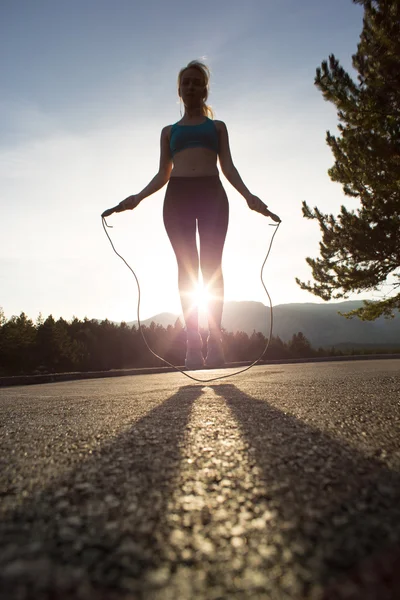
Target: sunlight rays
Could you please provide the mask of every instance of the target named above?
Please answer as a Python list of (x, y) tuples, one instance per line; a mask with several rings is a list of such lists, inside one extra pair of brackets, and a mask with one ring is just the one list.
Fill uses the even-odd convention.
[(208, 306), (211, 299), (211, 295), (207, 288), (201, 283), (199, 283), (193, 293), (193, 306), (197, 306), (199, 313), (203, 314), (207, 314), (208, 310)]

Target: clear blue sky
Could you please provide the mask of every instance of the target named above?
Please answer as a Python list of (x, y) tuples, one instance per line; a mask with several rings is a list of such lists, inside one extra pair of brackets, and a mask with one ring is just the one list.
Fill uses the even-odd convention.
[[(2, 91), (0, 99), (0, 204), (2, 217), (0, 243), (0, 303), (7, 317), (24, 311), (34, 320), (39, 312), (69, 319), (73, 316), (132, 321), (136, 316), (136, 283), (127, 268), (114, 254), (101, 226), (101, 212), (129, 195), (140, 191), (158, 171), (160, 129), (180, 119), (176, 82), (178, 70), (194, 58), (203, 59), (212, 70), (210, 102), (217, 118), (227, 123), (234, 162), (248, 188), (283, 219), (264, 275), (274, 303), (320, 301), (296, 286), (295, 275), (305, 280), (311, 276), (304, 257), (318, 255), (319, 227), (301, 217), (301, 200), (335, 214), (343, 202), (355, 208), (356, 201), (345, 198), (339, 185), (331, 182), (326, 172), (334, 160), (325, 142), (326, 129), (336, 132), (337, 117), (333, 106), (325, 102), (313, 84), (316, 67), (333, 52), (349, 70), (362, 27), (362, 8), (347, 0), (256, 0), (184, 1), (72, 0), (61, 2), (38, 0), (3, 0), (0, 4), (0, 56)], [(180, 312), (175, 259), (162, 224), (163, 190), (148, 198), (134, 211), (110, 217), (110, 233), (117, 248), (137, 271), (143, 290), (142, 317), (165, 311)], [(231, 217), (224, 257), (226, 299), (267, 301), (258, 277), (272, 231), (266, 219), (248, 210), (245, 201), (220, 174), (230, 201)]]

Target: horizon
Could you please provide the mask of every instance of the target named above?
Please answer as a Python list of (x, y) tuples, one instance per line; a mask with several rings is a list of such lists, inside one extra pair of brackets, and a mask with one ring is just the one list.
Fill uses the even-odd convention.
[[(67, 5), (23, 1), (2, 8), (0, 47), (5, 58), (0, 123), (2, 238), (0, 245), (2, 293), (0, 304), (7, 317), (25, 312), (34, 319), (41, 313), (70, 319), (90, 314), (116, 321), (130, 321), (136, 318), (137, 288), (130, 273), (113, 252), (101, 227), (100, 212), (141, 190), (158, 170), (160, 128), (180, 119), (175, 80), (180, 68), (194, 58), (204, 59), (212, 71), (209, 103), (228, 128), (233, 160), (246, 186), (282, 218), (282, 225), (275, 239), (263, 278), (275, 304), (324, 302), (299, 288), (293, 278), (310, 279), (311, 274), (304, 258), (318, 256), (319, 227), (301, 216), (301, 200), (335, 214), (343, 203), (351, 210), (359, 205), (330, 180), (327, 171), (335, 160), (325, 142), (325, 131), (337, 132), (337, 113), (314, 86), (315, 69), (333, 52), (351, 74), (351, 56), (356, 50), (362, 26), (363, 9), (348, 0), (337, 0), (334, 7), (328, 0), (307, 0), (300, 5), (294, 0), (284, 0), (278, 4), (252, 0), (246, 5), (224, 0), (216, 6), (209, 0), (205, 0), (201, 10), (213, 12), (206, 32), (199, 33), (190, 26), (197, 16), (196, 9), (177, 0), (153, 10), (152, 2), (140, 7), (124, 0), (116, 8), (104, 0), (72, 1)], [(109, 218), (111, 240), (139, 277), (142, 295), (142, 320), (162, 311), (180, 313), (176, 262), (161, 220), (165, 188), (145, 199), (136, 210)], [(223, 260), (226, 301), (265, 301), (258, 274), (272, 234), (269, 220), (249, 210), (245, 201), (220, 173), (230, 204), (230, 222)], [(169, 35), (172, 27), (181, 33), (171, 46)], [(373, 300), (374, 293), (362, 295)]]
[[(310, 301), (304, 302), (293, 302), (274, 304), (272, 306), (273, 309), (277, 308), (281, 306), (306, 305), (331, 306), (335, 305), (348, 304), (362, 304), (363, 300), (344, 300), (321, 302), (316, 301), (314, 302)], [(224, 304), (245, 303), (249, 303), (260, 304), (264, 307), (269, 310), (271, 305), (265, 304), (261, 301), (249, 300), (226, 300)], [(153, 317), (164, 315), (172, 315), (184, 318), (182, 312), (178, 313), (167, 311), (160, 311), (162, 312), (153, 315), (144, 319), (147, 321)], [(137, 322), (137, 319), (134, 321)]]
[[(27, 311), (23, 310), (18, 313), (7, 315), (0, 304), (0, 315), (4, 312), (4, 316), (7, 321), (14, 317), (18, 317), (22, 313), (34, 323), (41, 318), (45, 319), (51, 316), (56, 320), (61, 319), (70, 322), (76, 318), (80, 320), (86, 319), (100, 321), (107, 320), (114, 323), (120, 323), (125, 322), (128, 324), (137, 323), (137, 303), (136, 305), (134, 318), (129, 320), (114, 320), (106, 316), (101, 318), (94, 316), (85, 315), (81, 317), (75, 314), (68, 318), (61, 315), (56, 315), (52, 312), (45, 314), (40, 311), (37, 315), (30, 315)], [(273, 310), (281, 306), (311, 305), (320, 306), (338, 306), (342, 304), (362, 304), (365, 299), (321, 301), (290, 302), (271, 305)], [(170, 315), (179, 318), (183, 320), (183, 311), (177, 312), (162, 310), (147, 317), (140, 316), (140, 322), (147, 321), (153, 318), (165, 315)], [(250, 303), (261, 305), (267, 310), (270, 310), (270, 305), (265, 303), (260, 300), (225, 300), (225, 305), (229, 305), (237, 303), (247, 304)], [(205, 323), (206, 316), (205, 311), (199, 311), (199, 319)], [(382, 315), (379, 319), (384, 319)]]
[[(332, 303), (293, 303), (276, 305), (271, 332), (270, 308), (260, 302), (248, 301), (228, 301), (226, 314), (221, 326), (226, 335), (245, 333), (251, 340), (253, 333), (260, 333), (265, 337), (279, 339), (286, 343), (301, 333), (314, 349), (334, 347), (363, 347), (398, 348), (400, 318), (388, 319), (382, 316), (373, 321), (361, 321), (356, 318), (349, 320), (339, 313), (355, 309), (363, 301), (344, 301)], [(163, 312), (146, 319), (141, 318), (141, 325), (146, 329), (153, 323), (166, 332), (175, 327), (179, 320), (181, 330), (184, 330), (183, 314)], [(106, 321), (114, 327), (137, 328), (138, 324), (137, 319), (122, 321), (86, 317), (77, 321), (84, 327), (100, 326)], [(52, 315), (41, 315), (32, 325), (37, 331), (51, 316), (56, 324), (60, 321)], [(82, 329), (74, 327), (74, 320), (61, 319), (65, 328), (72, 327), (71, 334), (73, 338)], [(200, 331), (206, 336), (208, 330), (206, 317), (204, 313), (200, 318)], [(53, 331), (52, 326), (47, 332)], [(0, 317), (0, 329), (2, 321)], [(7, 331), (7, 320), (5, 326)], [(58, 331), (57, 326), (54, 332)]]

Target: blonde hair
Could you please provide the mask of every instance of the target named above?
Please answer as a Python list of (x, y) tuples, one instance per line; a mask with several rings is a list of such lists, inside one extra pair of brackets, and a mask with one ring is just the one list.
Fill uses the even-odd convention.
[(197, 60), (193, 60), (180, 70), (178, 76), (177, 83), (178, 91), (178, 95), (180, 98), (180, 87), (183, 74), (187, 69), (192, 68), (197, 69), (201, 74), (203, 78), (205, 90), (203, 101), (202, 109), (203, 115), (208, 117), (212, 119), (214, 118), (214, 112), (210, 105), (207, 105), (206, 102), (208, 97), (210, 76), (211, 74), (210, 69), (203, 63)]

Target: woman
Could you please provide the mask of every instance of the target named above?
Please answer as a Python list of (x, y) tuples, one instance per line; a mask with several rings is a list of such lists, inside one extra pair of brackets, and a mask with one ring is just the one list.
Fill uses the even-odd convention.
[[(165, 227), (177, 259), (179, 290), (187, 335), (186, 368), (217, 367), (224, 365), (224, 357), (221, 340), (221, 325), (224, 297), (224, 284), (221, 266), (223, 249), (228, 226), (229, 210), (228, 199), (219, 177), (217, 157), (224, 176), (246, 200), (249, 207), (264, 214), (271, 214), (259, 198), (250, 193), (232, 162), (227, 129), (224, 121), (212, 120), (213, 112), (207, 104), (210, 71), (207, 66), (197, 61), (192, 61), (178, 73), (178, 94), (184, 105), (184, 114), (180, 122), (162, 128), (159, 171), (150, 183), (138, 194), (128, 197), (118, 205), (118, 211), (135, 208), (143, 199), (159, 190), (168, 182), (165, 197), (163, 213)], [(199, 265), (210, 300), (208, 308), (209, 335), (207, 342), (207, 353), (205, 364), (202, 352), (202, 339), (199, 333), (197, 306), (193, 305), (193, 291), (198, 285)], [(200, 253), (196, 244), (196, 225), (199, 233)]]

